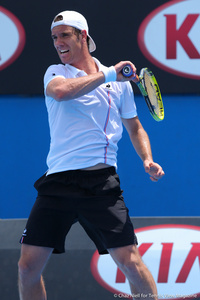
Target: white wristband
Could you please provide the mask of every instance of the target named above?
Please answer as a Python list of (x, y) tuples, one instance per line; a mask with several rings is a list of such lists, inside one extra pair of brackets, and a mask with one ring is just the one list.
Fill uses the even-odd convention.
[(103, 68), (103, 70), (102, 71), (105, 77), (105, 83), (111, 82), (112, 81), (116, 81), (117, 77), (117, 74), (114, 66), (112, 66), (108, 68)]

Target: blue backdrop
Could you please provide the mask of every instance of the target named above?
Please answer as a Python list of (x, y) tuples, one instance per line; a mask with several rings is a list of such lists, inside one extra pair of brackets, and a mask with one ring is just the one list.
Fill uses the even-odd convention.
[[(164, 178), (158, 183), (152, 183), (143, 169), (142, 163), (135, 153), (125, 130), (123, 137), (119, 144), (118, 159), (118, 170), (125, 199), (131, 216), (198, 216), (200, 211), (199, 191), (200, 183), (199, 167), (200, 127), (199, 117), (200, 113), (200, 100), (198, 95), (170, 96), (163, 96), (165, 107), (165, 118), (163, 122), (157, 122), (153, 120), (149, 113), (142, 96), (136, 96), (136, 101), (139, 117), (151, 140), (154, 160), (161, 164), (166, 174)], [(36, 192), (33, 187), (33, 182), (47, 170), (46, 159), (49, 147), (49, 132), (47, 115), (43, 97), (5, 96), (0, 96), (0, 135), (1, 139), (0, 156), (1, 175), (0, 184), (0, 218), (27, 218), (36, 196)]]

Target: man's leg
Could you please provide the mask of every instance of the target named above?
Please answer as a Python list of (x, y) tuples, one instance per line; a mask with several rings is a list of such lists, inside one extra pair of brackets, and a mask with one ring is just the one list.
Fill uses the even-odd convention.
[(53, 249), (49, 248), (33, 246), (25, 244), (22, 244), (21, 251), (21, 256), (18, 265), (19, 275), (19, 290), (20, 300), (46, 300), (46, 292), (42, 276), (42, 272), (51, 254)]
[[(136, 245), (131, 245), (129, 246), (109, 249), (110, 254), (113, 259), (129, 281), (132, 295), (136, 295), (140, 294), (141, 298), (145, 299), (144, 298), (144, 294), (146, 300), (151, 299), (157, 299), (157, 290), (155, 282), (150, 272), (143, 262)], [(142, 296), (143, 293), (143, 298)]]

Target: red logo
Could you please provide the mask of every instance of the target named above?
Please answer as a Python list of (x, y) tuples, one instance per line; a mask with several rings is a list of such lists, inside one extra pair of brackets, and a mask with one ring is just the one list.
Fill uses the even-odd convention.
[[(151, 272), (157, 285), (159, 299), (194, 299), (200, 296), (200, 227), (184, 225), (161, 225), (157, 226), (152, 226), (135, 230), (139, 243), (138, 248), (144, 262), (147, 265)], [(94, 277), (103, 287), (116, 295), (120, 295), (128, 297), (131, 293), (128, 282), (124, 275), (117, 267), (110, 256), (111, 255), (99, 255), (97, 251), (96, 251), (93, 256), (91, 263), (91, 270)], [(139, 296), (135, 295), (135, 299)]]
[(175, 0), (166, 3), (156, 9), (147, 16), (140, 26), (138, 33), (138, 43), (140, 48), (143, 53), (152, 63), (165, 70), (180, 76), (196, 79), (200, 79), (200, 41), (199, 37), (200, 19), (200, 0)]
[(0, 36), (1, 40), (0, 51), (0, 70), (2, 70), (8, 66), (16, 60), (21, 53), (24, 47), (25, 43), (25, 31), (21, 23), (17, 18), (16, 16), (6, 9), (0, 6)]

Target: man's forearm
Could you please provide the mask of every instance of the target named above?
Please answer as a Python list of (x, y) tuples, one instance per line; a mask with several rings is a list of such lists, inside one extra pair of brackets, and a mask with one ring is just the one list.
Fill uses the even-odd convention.
[(146, 132), (143, 128), (141, 128), (136, 132), (130, 136), (131, 141), (137, 153), (143, 162), (146, 160), (152, 160), (153, 162), (151, 147), (149, 138)]

